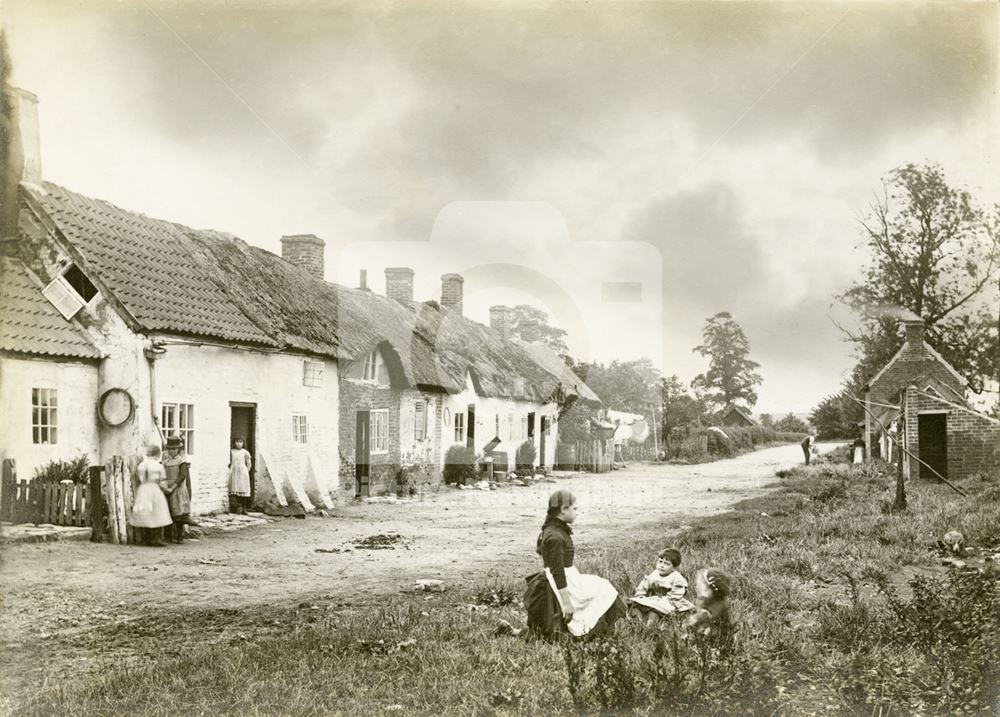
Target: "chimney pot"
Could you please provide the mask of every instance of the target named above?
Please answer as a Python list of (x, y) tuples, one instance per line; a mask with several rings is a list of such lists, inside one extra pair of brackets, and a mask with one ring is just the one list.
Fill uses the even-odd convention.
[(387, 267), (385, 270), (386, 292), (387, 297), (403, 303), (408, 303), (413, 301), (413, 280), (414, 272), (411, 268), (405, 267)]
[(462, 314), (463, 308), (463, 288), (464, 280), (461, 275), (453, 273), (448, 273), (441, 276), (442, 283), (441, 306), (443, 310), (457, 310), (459, 314)]
[(281, 238), (282, 258), (297, 267), (305, 271), (314, 278), (324, 281), (324, 253), (325, 243), (323, 239), (311, 234), (303, 234), (299, 235), (286, 235)]

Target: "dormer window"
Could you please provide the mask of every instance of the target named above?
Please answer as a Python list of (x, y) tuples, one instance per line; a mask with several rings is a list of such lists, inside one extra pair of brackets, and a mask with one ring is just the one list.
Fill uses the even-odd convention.
[(375, 348), (366, 358), (364, 365), (362, 380), (373, 383), (381, 387), (386, 387), (390, 385), (388, 371), (381, 354), (379, 350)]
[(85, 303), (89, 303), (92, 298), (97, 295), (98, 291), (96, 287), (92, 283), (75, 264), (71, 264), (69, 268), (63, 273), (63, 277), (82, 299)]
[(97, 294), (97, 289), (76, 265), (72, 265), (61, 275), (56, 277), (47, 285), (43, 288), (42, 293), (66, 319), (70, 319)]

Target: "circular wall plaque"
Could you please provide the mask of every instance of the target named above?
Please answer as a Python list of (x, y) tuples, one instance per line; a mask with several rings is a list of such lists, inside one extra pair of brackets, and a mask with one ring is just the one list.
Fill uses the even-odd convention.
[(128, 392), (120, 388), (111, 388), (100, 397), (98, 408), (101, 420), (108, 426), (118, 426), (124, 424), (132, 417), (134, 410), (134, 401)]
[(449, 426), (451, 423), (451, 413), (449, 408), (445, 407), (443, 410), (443, 421), (444, 425)]

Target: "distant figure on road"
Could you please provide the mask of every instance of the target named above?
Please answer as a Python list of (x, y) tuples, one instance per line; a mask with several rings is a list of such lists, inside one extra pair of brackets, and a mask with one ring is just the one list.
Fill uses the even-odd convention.
[(801, 445), (804, 455), (804, 460), (806, 466), (810, 465), (812, 453), (813, 454), (817, 453), (817, 449), (815, 445), (815, 435), (811, 433), (805, 437), (801, 443)]

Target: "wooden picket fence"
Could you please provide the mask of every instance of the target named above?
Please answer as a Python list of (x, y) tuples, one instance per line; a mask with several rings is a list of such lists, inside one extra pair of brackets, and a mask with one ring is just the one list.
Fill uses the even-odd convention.
[(90, 490), (88, 485), (82, 484), (43, 483), (39, 481), (17, 479), (15, 460), (6, 458), (3, 463), (0, 491), (0, 520), (15, 523), (49, 524), (67, 526), (90, 526), (89, 496)]
[(614, 449), (612, 440), (593, 439), (593, 440), (576, 442), (574, 449), (570, 453), (573, 469), (597, 473), (601, 473), (611, 471), (614, 457)]
[(91, 526), (92, 540), (101, 541), (108, 538), (114, 543), (125, 544), (134, 542), (134, 532), (130, 522), (134, 488), (132, 478), (137, 458), (128, 461), (115, 455), (106, 466), (91, 467), (88, 484), (51, 484), (29, 480), (21, 481), (17, 479), (16, 464), (13, 459), (3, 459), (0, 481), (0, 520), (13, 523), (51, 524), (69, 526)]

